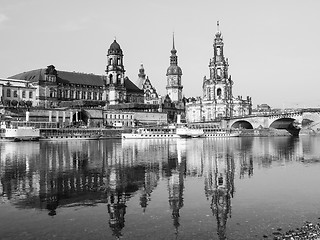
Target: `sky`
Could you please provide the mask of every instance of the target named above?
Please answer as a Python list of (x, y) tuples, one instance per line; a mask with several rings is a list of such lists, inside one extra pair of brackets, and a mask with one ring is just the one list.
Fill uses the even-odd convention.
[(53, 1), (43, 0), (0, 0), (0, 78), (6, 78), (22, 72), (54, 65), (58, 71), (72, 71), (97, 74), (101, 75), (105, 73), (107, 51), (114, 39), (119, 43), (123, 51), (126, 74), (133, 83), (137, 82), (140, 65), (143, 64), (146, 74), (159, 94), (166, 95), (166, 71), (170, 64), (173, 33), (178, 57), (178, 64), (183, 72), (182, 81), (184, 97), (202, 96), (202, 85), (204, 76), (209, 76), (209, 61), (213, 56), (213, 42), (219, 20), (224, 42), (224, 54), (229, 60), (229, 73), (234, 81), (233, 96), (251, 96), (254, 109), (258, 104), (267, 103), (273, 108), (304, 107), (320, 107), (320, 77), (318, 71), (320, 67), (320, 0), (230, 0), (226, 1), (208, 0), (134, 0), (57, 0)]

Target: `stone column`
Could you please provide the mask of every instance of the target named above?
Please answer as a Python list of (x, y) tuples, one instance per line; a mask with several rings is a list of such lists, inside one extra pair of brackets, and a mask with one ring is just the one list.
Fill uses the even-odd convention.
[(28, 122), (29, 121), (29, 117), (30, 113), (29, 111), (26, 111), (26, 122)]
[(56, 111), (56, 122), (59, 122), (59, 111)]
[(70, 115), (70, 123), (72, 123), (73, 119), (73, 112), (71, 110)]
[(62, 122), (65, 123), (66, 117), (66, 112), (64, 110), (63, 113)]
[(79, 112), (77, 110), (76, 112), (76, 122), (78, 122), (78, 116)]
[(52, 122), (52, 111), (49, 111), (49, 122)]

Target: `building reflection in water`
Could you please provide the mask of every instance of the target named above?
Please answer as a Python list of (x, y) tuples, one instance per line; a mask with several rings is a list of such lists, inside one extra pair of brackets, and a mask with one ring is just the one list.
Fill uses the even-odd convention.
[(117, 238), (121, 237), (124, 228), (127, 209), (133, 196), (138, 196), (141, 213), (148, 211), (154, 190), (158, 187), (160, 181), (165, 181), (167, 185), (168, 201), (173, 226), (177, 237), (182, 225), (180, 216), (184, 205), (185, 178), (204, 178), (204, 192), (217, 225), (217, 233), (220, 239), (226, 239), (227, 220), (231, 217), (231, 201), (235, 193), (234, 179), (237, 174), (240, 179), (247, 177), (253, 177), (253, 167), (270, 167), (274, 162), (282, 164), (289, 161), (320, 157), (320, 153), (311, 149), (317, 149), (315, 145), (311, 148), (292, 138), (240, 138), (235, 139), (206, 139), (146, 140), (87, 141), (18, 143), (0, 143), (0, 154), (0, 194), (1, 202), (8, 202), (18, 208), (38, 208), (44, 210), (52, 217), (59, 213), (59, 208), (83, 205), (96, 205), (100, 203), (105, 204), (108, 215), (108, 224), (113, 234)]
[(184, 184), (184, 180), (186, 172), (186, 144), (185, 139), (178, 139), (176, 145), (170, 145), (168, 155), (168, 162), (166, 171), (167, 185), (169, 198), (169, 204), (172, 214), (173, 225), (175, 229), (175, 233), (177, 236), (179, 232), (180, 220), (180, 211), (184, 204), (183, 201)]
[(226, 141), (222, 140), (217, 142), (210, 146), (211, 152), (205, 155), (204, 161), (205, 181), (205, 194), (207, 199), (211, 201), (210, 207), (215, 218), (217, 223), (217, 233), (220, 239), (226, 239), (226, 231), (227, 219), (231, 217), (231, 199), (233, 196), (235, 190), (234, 185), (235, 165), (234, 161), (234, 157), (232, 153), (233, 149)]

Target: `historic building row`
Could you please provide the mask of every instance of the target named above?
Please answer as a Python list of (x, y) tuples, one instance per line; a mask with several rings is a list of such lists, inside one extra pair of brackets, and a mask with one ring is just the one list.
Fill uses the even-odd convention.
[[(119, 44), (114, 40), (107, 51), (105, 75), (99, 75), (57, 70), (54, 65), (50, 65), (46, 68), (33, 70), (20, 73), (0, 81), (1, 93), (1, 102), (3, 106), (8, 107), (20, 106), (28, 99), (28, 104), (38, 108), (51, 109), (65, 107), (80, 109), (69, 112), (83, 112), (84, 108), (100, 107), (105, 112), (104, 116), (116, 116), (117, 113), (124, 117), (126, 112), (148, 112), (145, 114), (135, 114), (134, 116), (144, 116), (146, 119), (134, 119), (141, 122), (146, 122), (153, 121), (158, 123), (165, 121), (174, 122), (179, 114), (184, 113), (184, 103), (182, 100), (181, 69), (177, 64), (177, 57), (173, 38), (173, 49), (171, 50), (170, 63), (167, 72), (167, 93), (164, 97), (159, 95), (146, 74), (142, 63), (139, 70), (137, 83), (132, 82), (125, 74), (125, 68), (123, 62), (123, 52)], [(120, 119), (116, 120), (111, 118), (104, 120), (105, 124), (114, 123), (118, 123)], [(133, 121), (122, 122), (127, 126), (131, 126)], [(22, 90), (21, 83), (26, 90)], [(149, 117), (147, 113), (152, 113)], [(91, 116), (86, 116), (84, 120)]]
[[(21, 106), (26, 104), (45, 109), (66, 107), (79, 109), (69, 112), (82, 112), (86, 108), (99, 108), (106, 112), (94, 115), (105, 116), (104, 124), (110, 124), (119, 123), (122, 118), (116, 119), (111, 117), (121, 114), (125, 119), (129, 112), (142, 112), (147, 113), (138, 115), (145, 118), (123, 120), (123, 125), (132, 126), (136, 122), (163, 122), (165, 114), (167, 122), (176, 122), (178, 113), (189, 122), (207, 122), (251, 114), (252, 110), (252, 104), (251, 97), (242, 98), (233, 96), (232, 88), (234, 83), (228, 71), (229, 65), (228, 60), (224, 55), (224, 45), (223, 38), (218, 26), (218, 30), (215, 35), (213, 47), (214, 56), (209, 63), (209, 77), (204, 77), (202, 87), (203, 93), (202, 97), (186, 99), (183, 95), (182, 70), (179, 66), (177, 52), (173, 35), (172, 48), (170, 58), (170, 64), (166, 72), (166, 93), (163, 97), (159, 95), (146, 74), (142, 63), (140, 67), (136, 83), (132, 82), (126, 75), (126, 71), (123, 62), (123, 52), (117, 41), (113, 41), (107, 51), (105, 75), (99, 75), (57, 70), (54, 66), (50, 65), (46, 68), (28, 71), (0, 80), (1, 103), (5, 106)], [(91, 116), (87, 115), (82, 121), (86, 121)], [(138, 116), (137, 113), (129, 116)], [(149, 117), (148, 113), (152, 113)]]

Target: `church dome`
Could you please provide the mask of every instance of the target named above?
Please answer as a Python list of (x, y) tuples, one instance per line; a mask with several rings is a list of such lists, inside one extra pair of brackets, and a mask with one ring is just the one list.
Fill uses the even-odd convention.
[(116, 41), (115, 39), (114, 41), (110, 46), (109, 50), (108, 51), (108, 55), (115, 55), (113, 54), (119, 55), (123, 55), (123, 54), (122, 50), (120, 46)]
[(172, 65), (168, 67), (167, 72), (167, 76), (170, 75), (182, 75), (182, 71), (180, 67), (176, 65)]

